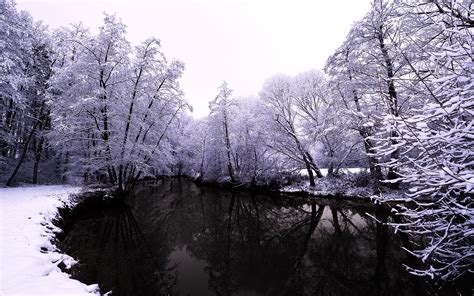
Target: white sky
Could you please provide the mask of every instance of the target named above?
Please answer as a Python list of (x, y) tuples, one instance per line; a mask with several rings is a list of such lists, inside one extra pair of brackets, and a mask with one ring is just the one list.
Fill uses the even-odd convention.
[(135, 45), (153, 35), (161, 40), (164, 52), (168, 59), (177, 58), (187, 65), (181, 83), (187, 99), (194, 106), (194, 116), (199, 117), (208, 114), (208, 102), (216, 96), (218, 87), (225, 79), (236, 96), (250, 96), (257, 95), (264, 81), (274, 74), (285, 73), (290, 75), (316, 68), (322, 68), (326, 60), (343, 41), (353, 22), (358, 21), (369, 9), (371, 0), (290, 0), (284, 1), (272, 0), (219, 0), (81, 0), (16, 0), (18, 9), (29, 11), (35, 20), (41, 20), (52, 28), (81, 21), (87, 26), (94, 30), (101, 25), (104, 11), (108, 13), (116, 13), (128, 27), (128, 39)]

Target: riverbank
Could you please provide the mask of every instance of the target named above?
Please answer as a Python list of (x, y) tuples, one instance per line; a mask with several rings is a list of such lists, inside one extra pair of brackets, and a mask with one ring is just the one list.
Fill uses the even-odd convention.
[[(370, 180), (368, 173), (362, 172), (349, 172), (336, 176), (326, 176), (315, 180), (316, 182), (315, 186), (310, 186), (309, 181), (303, 176), (294, 180), (280, 184), (273, 184), (257, 185), (242, 183), (233, 183), (228, 180), (221, 180), (207, 181), (196, 179), (192, 179), (197, 184), (210, 186), (232, 190), (253, 192), (267, 194), (278, 194), (291, 197), (306, 198), (325, 198), (341, 200), (357, 200), (374, 201), (373, 187)], [(405, 190), (401, 189), (395, 190), (383, 187), (382, 194), (386, 200), (405, 202), (404, 194)]]
[[(196, 278), (195, 269), (199, 267), (202, 281), (201, 286), (206, 291), (214, 286), (207, 286), (208, 277), (217, 273), (208, 274), (202, 262), (206, 262), (206, 266), (212, 266), (213, 261), (209, 259), (227, 255), (219, 253), (226, 246), (236, 246), (227, 250), (235, 252), (231, 257), (240, 259), (235, 262), (242, 262), (251, 255), (244, 252), (258, 246), (265, 246), (259, 253), (271, 256), (265, 262), (277, 262), (271, 255), (285, 253), (288, 259), (284, 262), (294, 262), (293, 256), (299, 256), (300, 252), (292, 252), (302, 245), (311, 246), (322, 252), (329, 248), (319, 246), (323, 238), (330, 247), (341, 244), (341, 236), (348, 243), (342, 250), (369, 243), (366, 247), (354, 249), (347, 254), (338, 254), (338, 258), (351, 258), (351, 267), (357, 258), (362, 260), (357, 266), (369, 263), (370, 276), (362, 275), (357, 282), (364, 282), (360, 286), (361, 291), (372, 286), (372, 275), (381, 264), (397, 272), (394, 278), (407, 280), (405, 284), (417, 282), (423, 286), (423, 290), (435, 288), (435, 284), (409, 275), (403, 267), (406, 254), (399, 249), (401, 242), (388, 231), (387, 226), (375, 222), (374, 217), (386, 223), (390, 211), (381, 207), (376, 207), (373, 202), (354, 198), (345, 200), (336, 197), (327, 199), (322, 196), (316, 198), (300, 193), (290, 194), (260, 194), (243, 188), (219, 190), (219, 185), (197, 185), (189, 178), (162, 178), (158, 180), (142, 181), (130, 195), (117, 198), (109, 198), (117, 195), (111, 190), (102, 189), (78, 196), (76, 205), (60, 208), (59, 217), (54, 223), (63, 230), (56, 245), (62, 250), (80, 260), (81, 264), (66, 271), (84, 283), (100, 283), (101, 291), (121, 291), (125, 294), (138, 293), (135, 287), (140, 287), (144, 295), (154, 294), (159, 295), (166, 294), (176, 288), (180, 291), (192, 291), (185, 280), (173, 288), (176, 278)], [(384, 245), (394, 248), (386, 254), (399, 254), (388, 261), (380, 261), (373, 248)], [(457, 285), (448, 284), (443, 289), (443, 295), (465, 295), (461, 293), (456, 294)], [(169, 273), (171, 267), (189, 264), (187, 268), (175, 270)], [(277, 276), (284, 276), (291, 267), (284, 267)], [(348, 284), (353, 282), (353, 274), (361, 271), (348, 273)], [(318, 236), (317, 243), (307, 241), (314, 235)], [(382, 283), (389, 290), (393, 289), (389, 281)], [(250, 232), (248, 239), (242, 240), (242, 234)], [(274, 292), (272, 284), (263, 288)], [(441, 295), (433, 290), (426, 295)], [(195, 263), (189, 261), (196, 256), (200, 256)], [(460, 282), (459, 288), (468, 287), (465, 283)], [(229, 241), (220, 246), (223, 237)], [(286, 250), (289, 243), (298, 243)], [(154, 280), (143, 282), (139, 280), (150, 278)], [(203, 247), (203, 242), (213, 242)], [(261, 269), (269, 268), (262, 263)], [(275, 248), (269, 253), (267, 247)], [(383, 246), (380, 252), (387, 252)], [(335, 256), (323, 256), (331, 259)], [(250, 239), (257, 239), (252, 244)], [(248, 242), (249, 246), (241, 245)]]
[(77, 262), (70, 256), (60, 253), (53, 243), (56, 234), (62, 230), (53, 225), (52, 221), (58, 213), (58, 208), (72, 203), (71, 195), (79, 192), (81, 188), (61, 185), (39, 186), (8, 188), (0, 188), (0, 267), (0, 295), (97, 295), (98, 285), (86, 285), (76, 280), (70, 278), (68, 274), (61, 271), (60, 266), (68, 268)]
[[(315, 198), (299, 198), (285, 194), (261, 194), (242, 189), (230, 190), (215, 186), (197, 185), (189, 178), (162, 178), (158, 181), (149, 181), (138, 184), (132, 193), (122, 198), (108, 198), (103, 191), (80, 196), (81, 202), (70, 209), (60, 210), (64, 236), (56, 245), (82, 262), (71, 269), (73, 276), (84, 283), (100, 283), (103, 292), (116, 291), (125, 295), (159, 295), (178, 294), (214, 295), (229, 291), (229, 282), (234, 290), (243, 294), (292, 294), (313, 295), (322, 287), (310, 284), (305, 291), (298, 290), (303, 284), (292, 280), (305, 273), (304, 283), (317, 283), (319, 278), (329, 279), (332, 294), (347, 294), (368, 295), (372, 293), (374, 285), (379, 286), (383, 294), (395, 293), (400, 286), (404, 286), (404, 295), (415, 295), (414, 290), (426, 291), (426, 295), (437, 295), (434, 282), (427, 282), (407, 273), (402, 264), (407, 264), (407, 254), (400, 248), (401, 236), (388, 231), (387, 225), (376, 223), (372, 216), (383, 222), (388, 221), (391, 212), (368, 201)], [(293, 269), (295, 262), (300, 262), (301, 270)], [(442, 295), (459, 295), (447, 291)], [(222, 272), (224, 267), (231, 272)]]

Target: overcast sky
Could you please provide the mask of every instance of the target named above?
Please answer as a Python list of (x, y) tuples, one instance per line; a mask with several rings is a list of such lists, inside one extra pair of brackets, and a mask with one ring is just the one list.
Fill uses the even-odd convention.
[(194, 116), (200, 117), (208, 114), (208, 102), (216, 96), (218, 87), (225, 79), (236, 96), (250, 96), (257, 95), (264, 81), (274, 74), (283, 73), (291, 75), (317, 68), (322, 68), (327, 58), (342, 43), (352, 24), (363, 16), (369, 9), (371, 0), (297, 0), (279, 1), (243, 0), (239, 1), (213, 0), (81, 0), (16, 0), (18, 9), (29, 11), (35, 20), (42, 20), (53, 29), (60, 26), (81, 21), (92, 29), (99, 28), (103, 19), (103, 12), (116, 13), (128, 27), (128, 38), (133, 44), (137, 44), (150, 36), (155, 36), (161, 40), (164, 53), (169, 59), (175, 58), (183, 61), (187, 67), (180, 83), (188, 100), (194, 107)]

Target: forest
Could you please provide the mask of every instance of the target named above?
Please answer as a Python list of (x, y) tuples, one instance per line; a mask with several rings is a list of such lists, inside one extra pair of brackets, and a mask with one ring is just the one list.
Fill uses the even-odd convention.
[[(412, 274), (447, 281), (472, 275), (474, 256), (474, 213), (472, 200), (474, 184), (474, 27), (473, 4), (468, 1), (397, 1), (375, 0), (366, 15), (354, 24), (340, 47), (327, 59), (324, 69), (315, 69), (295, 75), (277, 74), (267, 79), (256, 97), (236, 97), (225, 79), (215, 90), (215, 97), (209, 99), (209, 116), (195, 119), (179, 80), (186, 70), (184, 61), (167, 59), (158, 38), (150, 38), (137, 45), (127, 41), (127, 27), (117, 15), (104, 13), (103, 25), (94, 33), (83, 23), (72, 24), (53, 30), (17, 8), (12, 0), (0, 1), (0, 185), (11, 186), (26, 184), (104, 184), (124, 193), (132, 190), (140, 180), (163, 176), (188, 176), (200, 181), (250, 187), (257, 186), (280, 189), (298, 185), (308, 191), (319, 186), (361, 186), (375, 203), (388, 204), (399, 219), (387, 222), (394, 230), (406, 233), (410, 237), (425, 236), (424, 243), (406, 251), (426, 264), (421, 267), (407, 267)], [(358, 174), (348, 173), (347, 168), (362, 168)]]

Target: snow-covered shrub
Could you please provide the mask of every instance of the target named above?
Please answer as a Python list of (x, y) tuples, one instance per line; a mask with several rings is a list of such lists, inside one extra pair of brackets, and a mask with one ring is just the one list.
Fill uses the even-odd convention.
[[(452, 280), (474, 271), (474, 205), (472, 201), (474, 184), (474, 65), (472, 20), (469, 25), (468, 5), (463, 5), (462, 1), (441, 4), (435, 1), (429, 5), (418, 6), (419, 14), (413, 22), (423, 27), (418, 38), (430, 41), (430, 50), (420, 49), (420, 60), (414, 69), (414, 87), (422, 87), (427, 103), (411, 116), (387, 116), (384, 121), (386, 129), (397, 131), (391, 134), (391, 139), (384, 138), (378, 149), (379, 157), (389, 156), (394, 149), (400, 150), (400, 158), (396, 161), (392, 159), (383, 165), (397, 172), (399, 180), (410, 186), (406, 199), (412, 206), (399, 205), (394, 210), (403, 218), (403, 222), (395, 224), (396, 230), (404, 231), (413, 237), (426, 237), (426, 245), (414, 244), (414, 250), (407, 250), (426, 264), (423, 268), (409, 267), (410, 272), (417, 275), (446, 280)], [(408, 54), (400, 48), (400, 55)], [(427, 77), (419, 73), (431, 73)], [(381, 201), (390, 199), (382, 196)]]

